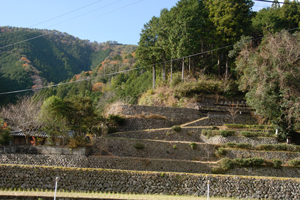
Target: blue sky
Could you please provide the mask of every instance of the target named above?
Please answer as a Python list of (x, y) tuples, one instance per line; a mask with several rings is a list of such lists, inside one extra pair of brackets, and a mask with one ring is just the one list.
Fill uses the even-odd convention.
[[(81, 39), (87, 39), (91, 41), (104, 42), (111, 40), (126, 44), (137, 44), (139, 40), (141, 31), (144, 24), (150, 20), (152, 16), (159, 16), (161, 9), (166, 8), (170, 9), (171, 7), (175, 6), (178, 0), (53, 0), (49, 1), (41, 0), (1, 0), (0, 26), (6, 26), (25, 27), (43, 29), (53, 29), (70, 34)], [(255, 11), (271, 5), (270, 3), (256, 2), (253, 8)]]

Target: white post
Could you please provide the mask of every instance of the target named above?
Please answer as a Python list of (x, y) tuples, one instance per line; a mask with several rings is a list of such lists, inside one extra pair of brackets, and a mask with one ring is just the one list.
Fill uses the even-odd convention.
[(276, 129), (276, 135), (278, 135), (278, 129)]
[(55, 182), (55, 187), (54, 200), (56, 200), (56, 196), (57, 188), (58, 177), (56, 177)]
[(209, 187), (210, 181), (208, 179), (207, 190), (207, 200), (209, 200)]

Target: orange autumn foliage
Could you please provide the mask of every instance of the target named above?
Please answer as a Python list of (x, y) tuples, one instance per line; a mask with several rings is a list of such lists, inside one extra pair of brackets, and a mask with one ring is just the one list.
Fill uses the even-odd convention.
[(28, 67), (29, 66), (28, 63), (26, 63), (21, 66), (23, 67)]
[(30, 60), (25, 57), (21, 57), (21, 61), (22, 60), (28, 63), (31, 63)]
[(103, 92), (105, 86), (106, 85), (101, 82), (98, 82), (96, 83), (92, 86), (92, 91), (95, 92), (99, 91)]
[(131, 54), (135, 59), (136, 55), (136, 52), (134, 52)]
[(125, 59), (123, 62), (123, 64), (125, 64), (129, 62), (129, 59)]
[(7, 129), (8, 128), (7, 123), (4, 123), (2, 127), (2, 129)]

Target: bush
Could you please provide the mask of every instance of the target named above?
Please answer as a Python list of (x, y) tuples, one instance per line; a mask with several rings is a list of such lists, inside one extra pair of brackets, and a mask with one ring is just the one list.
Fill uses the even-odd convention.
[(237, 148), (244, 149), (252, 149), (252, 145), (249, 143), (237, 143), (236, 146)]
[(108, 134), (110, 134), (118, 132), (117, 128), (115, 127), (108, 127)]
[(220, 160), (219, 163), (221, 168), (225, 171), (226, 171), (233, 168), (234, 164), (232, 160), (228, 158), (224, 158)]
[(258, 145), (254, 148), (257, 150), (274, 151), (285, 151), (296, 152), (300, 151), (300, 146), (295, 145), (283, 144), (260, 144), (262, 145)]
[(197, 144), (193, 142), (193, 143), (190, 144), (191, 149), (195, 149), (197, 146)]
[[(0, 144), (3, 145), (9, 145), (9, 143), (11, 140), (11, 136), (9, 130), (3, 130), (1, 134), (0, 135)], [(1, 126), (0, 128), (1, 130)]]
[(245, 159), (239, 158), (234, 159), (234, 164), (242, 166), (259, 166), (263, 165), (265, 161), (264, 160), (263, 158), (258, 158), (254, 157), (256, 158), (249, 158)]
[(275, 136), (267, 132), (259, 132), (245, 131), (241, 131), (240, 134), (245, 137), (270, 137)]
[(178, 125), (174, 125), (173, 127), (172, 125), (172, 130), (175, 132), (180, 132), (181, 131), (181, 127)]
[(240, 134), (245, 137), (257, 137), (258, 136), (257, 132), (245, 131), (241, 131)]
[(221, 136), (224, 137), (231, 136), (235, 134), (235, 131), (231, 130), (221, 130), (220, 133)]
[(224, 148), (220, 147), (215, 151), (215, 155), (218, 157), (222, 157), (221, 156), (226, 154), (226, 150)]
[(294, 160), (291, 160), (288, 162), (289, 166), (294, 167), (298, 167), (300, 164), (300, 160), (292, 159)]
[(273, 167), (277, 169), (280, 169), (282, 166), (282, 161), (279, 159), (273, 159)]
[(135, 149), (136, 148), (137, 150), (141, 150), (144, 149), (145, 145), (142, 143), (138, 142), (133, 145)]
[(224, 126), (226, 126), (228, 128), (243, 129), (257, 129), (261, 130), (266, 129), (274, 129), (274, 126), (272, 125), (252, 125), (236, 124), (224, 124)]
[(177, 149), (177, 145), (173, 145), (173, 149)]
[(202, 135), (209, 137), (207, 138), (212, 137), (217, 135), (221, 135), (223, 137), (231, 136), (235, 134), (235, 131), (231, 130), (212, 130), (202, 129), (201, 134), (204, 134)]
[(108, 116), (107, 121), (108, 119), (109, 124), (114, 125), (123, 125), (125, 121), (125, 118), (120, 116), (121, 115), (116, 115), (112, 114)]
[(214, 167), (211, 169), (211, 173), (214, 174), (222, 174), (226, 172), (220, 167)]
[(241, 129), (245, 128), (245, 125), (243, 124), (224, 124), (224, 126), (226, 126), (228, 128), (232, 128)]

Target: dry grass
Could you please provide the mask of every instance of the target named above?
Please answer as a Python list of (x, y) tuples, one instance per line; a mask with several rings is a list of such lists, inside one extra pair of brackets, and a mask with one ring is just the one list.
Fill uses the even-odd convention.
[(125, 115), (126, 118), (132, 118), (147, 119), (160, 119), (167, 120), (167, 117), (163, 115), (155, 114), (151, 113), (148, 115), (147, 115), (144, 113), (140, 114), (130, 115)]
[[(108, 193), (102, 193), (94, 192), (90, 193), (68, 192), (57, 192), (57, 197), (64, 198), (71, 198), (73, 197), (78, 198), (82, 198), (109, 199), (129, 199), (134, 200), (132, 199), (155, 200), (206, 200), (207, 198), (208, 197), (187, 196), (183, 196), (161, 195), (131, 194)], [(50, 192), (24, 191), (0, 191), (0, 195), (3, 196), (12, 196), (45, 197), (53, 197), (54, 195), (54, 191)], [(236, 199), (234, 198), (210, 197), (209, 199), (212, 200), (223, 200)]]

